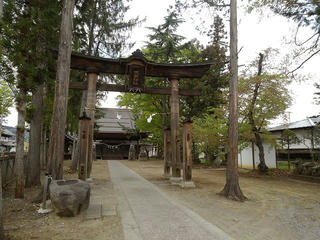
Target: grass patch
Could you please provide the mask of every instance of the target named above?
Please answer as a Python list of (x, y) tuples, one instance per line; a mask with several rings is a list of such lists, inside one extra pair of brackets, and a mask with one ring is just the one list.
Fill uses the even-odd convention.
[[(278, 167), (276, 168), (281, 169), (288, 170), (288, 162), (286, 161), (278, 161), (277, 164)], [(293, 170), (295, 167), (295, 165), (291, 163), (290, 166), (290, 170)]]

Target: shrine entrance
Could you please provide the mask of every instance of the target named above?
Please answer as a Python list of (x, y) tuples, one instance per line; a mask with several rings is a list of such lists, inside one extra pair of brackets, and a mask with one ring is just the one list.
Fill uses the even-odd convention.
[[(140, 50), (136, 50), (131, 56), (127, 58), (113, 59), (87, 56), (76, 54), (71, 54), (71, 69), (85, 71), (87, 74), (87, 82), (70, 82), (69, 89), (87, 90), (87, 100), (84, 114), (80, 119), (80, 126), (81, 130), (80, 143), (81, 148), (79, 164), (79, 178), (85, 180), (90, 176), (93, 157), (94, 118), (96, 98), (96, 90), (105, 91), (128, 92), (146, 94), (170, 95), (170, 129), (165, 130), (164, 139), (164, 177), (169, 178), (173, 181), (180, 181), (182, 174), (184, 184), (188, 185), (192, 180), (191, 137), (191, 122), (185, 122), (183, 125), (183, 134), (182, 138), (180, 137), (179, 124), (179, 95), (186, 96), (200, 96), (200, 91), (196, 89), (179, 89), (179, 80), (182, 78), (201, 78), (209, 69), (212, 63), (180, 64), (161, 64), (148, 61)], [(115, 74), (126, 75), (126, 81), (125, 85), (106, 84), (107, 83), (97, 84), (97, 80), (99, 73)], [(170, 88), (152, 87), (145, 86), (145, 77), (155, 77), (168, 78), (170, 82)], [(180, 144), (181, 138), (183, 141), (183, 155), (180, 154)]]

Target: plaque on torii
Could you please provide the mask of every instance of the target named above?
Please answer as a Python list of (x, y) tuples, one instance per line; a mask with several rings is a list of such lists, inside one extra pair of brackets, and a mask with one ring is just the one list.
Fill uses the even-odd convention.
[(145, 57), (142, 52), (138, 49), (128, 58), (129, 62), (127, 64), (126, 74), (127, 78), (126, 89), (130, 92), (140, 93), (145, 90), (145, 78), (147, 61)]

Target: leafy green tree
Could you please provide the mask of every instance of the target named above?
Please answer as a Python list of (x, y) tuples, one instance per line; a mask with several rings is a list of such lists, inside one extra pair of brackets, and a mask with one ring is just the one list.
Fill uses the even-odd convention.
[(162, 139), (162, 115), (157, 113), (161, 112), (162, 106), (161, 101), (159, 101), (159, 96), (155, 95), (143, 94), (135, 94), (129, 93), (121, 96), (118, 103), (119, 106), (124, 106), (130, 108), (134, 116), (139, 114), (139, 118), (135, 120), (135, 124), (140, 131), (150, 133), (146, 141), (156, 146), (160, 146)]
[(200, 151), (205, 153), (206, 161), (207, 163), (211, 163), (213, 159), (214, 159), (220, 154), (219, 149), (227, 146), (227, 120), (226, 116), (221, 109), (214, 109), (214, 114), (206, 114), (201, 117), (193, 118), (193, 124), (192, 131), (194, 140)]
[[(291, 103), (291, 99), (287, 87), (290, 81), (284, 74), (273, 72), (274, 71), (270, 65), (268, 66), (265, 64), (271, 59), (270, 50), (266, 50), (264, 54), (260, 54), (259, 59), (253, 62), (249, 68), (245, 70), (243, 76), (239, 82), (239, 102), (241, 119), (244, 124), (247, 124), (251, 132), (252, 136), (248, 141), (254, 141), (259, 150), (259, 158), (260, 162), (259, 166), (259, 170), (263, 172), (268, 170), (264, 157), (263, 138), (265, 138), (268, 133), (266, 129), (270, 121), (283, 113)], [(258, 68), (257, 73), (251, 70), (253, 66)]]

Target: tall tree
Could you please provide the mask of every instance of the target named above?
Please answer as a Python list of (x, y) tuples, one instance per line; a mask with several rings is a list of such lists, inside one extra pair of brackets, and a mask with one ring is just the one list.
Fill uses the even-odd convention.
[(43, 122), (43, 110), (42, 112), (43, 104), (43, 100), (44, 84), (38, 86), (36, 90), (32, 95), (32, 101), (31, 119), (30, 126), (29, 143), (31, 147), (29, 149), (28, 155), (26, 180), (25, 187), (37, 186), (41, 185), (40, 178), (40, 156), (41, 138), (41, 134)]
[[(2, 211), (3, 213), (2, 208), (2, 173), (1, 175), (2, 171), (1, 166), (0, 167), (0, 239), (4, 239), (3, 224)], [(0, 0), (0, 21), (2, 20), (3, 10), (3, 2), (4, 1)], [(0, 139), (1, 137), (1, 130), (2, 130), (0, 126)]]
[(228, 138), (228, 154), (226, 176), (226, 183), (223, 190), (219, 193), (231, 199), (243, 201), (247, 198), (243, 194), (240, 188), (239, 182), (238, 165), (238, 55), (238, 42), (237, 19), (237, 0), (231, 0), (230, 3), (230, 72), (229, 95), (229, 115)]
[(25, 125), (25, 118), (27, 95), (28, 88), (31, 84), (31, 78), (28, 76), (29, 62), (31, 58), (27, 46), (29, 42), (30, 26), (30, 4), (22, 1), (7, 1), (4, 7), (4, 12), (2, 21), (1, 44), (2, 48), (1, 61), (1, 73), (3, 77), (15, 94), (16, 106), (18, 114), (18, 120), (16, 136), (16, 156), (14, 170), (15, 168), (16, 181), (15, 198), (24, 198), (24, 137)]
[[(2, 33), (3, 38), (1, 42), (3, 49), (1, 62), (2, 74), (11, 87), (17, 89), (14, 91), (17, 104), (19, 123), (24, 125), (18, 126), (17, 136), (24, 127), (26, 108), (26, 102), (29, 98), (29, 94), (34, 95), (43, 82), (47, 82), (53, 78), (50, 75), (52, 71), (52, 55), (45, 49), (53, 46), (57, 41), (57, 24), (59, 17), (58, 11), (59, 5), (56, 1), (51, 1), (47, 0), (41, 1), (17, 1), (7, 0), (5, 6)], [(40, 136), (34, 133), (34, 131), (39, 133), (42, 125), (38, 122), (42, 119), (37, 112), (39, 107), (32, 107), (34, 114), (31, 114), (31, 126), (30, 150), (27, 166), (32, 165), (36, 167), (27, 168), (36, 176), (28, 179), (35, 179), (35, 185), (40, 184), (40, 171), (36, 166), (39, 165), (39, 151), (33, 151), (40, 147)], [(22, 159), (15, 162), (21, 168), (20, 173), (23, 173), (24, 137), (22, 131), (21, 135), (21, 141), (17, 140), (17, 145), (22, 144), (22, 146), (17, 146), (17, 152), (16, 157)], [(38, 101), (32, 105), (40, 105)], [(17, 193), (23, 191), (19, 190)]]
[(65, 0), (63, 4), (61, 25), (60, 29), (59, 46), (55, 87), (55, 96), (50, 136), (48, 158), (48, 172), (52, 175), (54, 179), (62, 179), (63, 175), (64, 146), (67, 104), (69, 84), (72, 41), (72, 24), (74, 5), (75, 4), (74, 0)]

